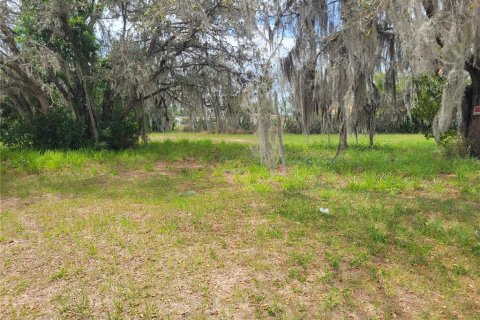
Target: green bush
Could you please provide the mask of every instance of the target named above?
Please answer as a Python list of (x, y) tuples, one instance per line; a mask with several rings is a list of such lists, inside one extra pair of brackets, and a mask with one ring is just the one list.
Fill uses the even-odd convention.
[(32, 118), (29, 125), (32, 141), (32, 146), (41, 150), (64, 149), (78, 149), (86, 145), (87, 143), (84, 126), (75, 119), (72, 114), (63, 108), (59, 107), (54, 107), (52, 110), (44, 114), (35, 114)]
[[(299, 115), (293, 115), (285, 118), (283, 126), (284, 126), (284, 132), (294, 134), (299, 134), (303, 133), (303, 125)], [(315, 117), (310, 120), (309, 129), (309, 134), (321, 134), (329, 131), (326, 128), (322, 126), (322, 121), (319, 117)], [(331, 127), (336, 128), (336, 125)]]
[(28, 126), (25, 121), (14, 119), (4, 118), (2, 117), (0, 121), (0, 142), (7, 146), (12, 147), (27, 148), (32, 146), (32, 139), (29, 131)]
[(441, 139), (440, 144), (443, 149), (445, 156), (450, 159), (455, 158), (466, 158), (470, 156), (470, 149), (469, 145), (466, 140), (462, 135), (455, 131), (451, 130), (444, 135)]
[[(93, 146), (93, 141), (87, 139), (86, 130), (85, 126), (75, 119), (74, 115), (67, 110), (60, 107), (54, 107), (52, 110), (44, 114), (38, 113), (27, 119), (19, 119), (4, 117), (1, 118), (0, 129), (0, 142), (10, 147), (28, 148), (31, 147), (42, 151), (58, 149), (65, 150), (70, 150)], [(138, 143), (140, 128), (134, 114), (128, 117), (122, 117), (120, 112), (113, 112), (107, 120), (100, 124), (100, 142), (99, 146), (108, 149), (118, 150), (133, 147)]]
[(109, 149), (118, 150), (130, 148), (136, 146), (138, 143), (140, 131), (140, 127), (134, 115), (123, 117), (120, 111), (113, 111), (109, 119), (102, 124), (102, 128), (100, 134), (101, 145)]
[(301, 134), (302, 132), (302, 126), (296, 118), (292, 116), (288, 117), (286, 117), (283, 124), (284, 130), (286, 133), (297, 134)]
[(412, 116), (411, 120), (407, 118), (404, 122), (402, 122), (396, 131), (398, 133), (402, 133), (413, 134), (422, 133), (426, 134), (427, 132), (431, 132), (431, 123), (427, 123), (416, 117)]
[(416, 78), (414, 82), (416, 89), (416, 102), (411, 111), (412, 117), (418, 124), (421, 131), (427, 136), (432, 137), (432, 127), (433, 121), (441, 106), (441, 102), (444, 84), (444, 80), (436, 76), (424, 75)]
[(55, 107), (45, 114), (41, 113), (34, 114), (31, 118), (19, 119), (2, 119), (2, 123), (0, 133), (1, 142), (8, 146), (17, 147), (31, 147), (41, 150), (62, 149), (64, 150), (81, 148), (87, 144), (84, 127), (76, 121), (72, 114), (63, 108), (59, 107)]

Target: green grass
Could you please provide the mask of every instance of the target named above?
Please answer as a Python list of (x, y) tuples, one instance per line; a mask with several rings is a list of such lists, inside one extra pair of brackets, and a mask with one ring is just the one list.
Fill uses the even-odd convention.
[(365, 136), (334, 162), (336, 137), (285, 135), (289, 166), (270, 170), (260, 165), (255, 153), (255, 137), (250, 135), (225, 135), (171, 133), (152, 135), (149, 145), (121, 152), (85, 150), (40, 152), (1, 148), (0, 280), (0, 309), (6, 319), (43, 318), (83, 319), (88, 318), (193, 318), (280, 318), (284, 319), (341, 318), (476, 318), (480, 309), (480, 163), (472, 159), (446, 159), (436, 148), (434, 142), (417, 135), (378, 135), (375, 148), (368, 148)]

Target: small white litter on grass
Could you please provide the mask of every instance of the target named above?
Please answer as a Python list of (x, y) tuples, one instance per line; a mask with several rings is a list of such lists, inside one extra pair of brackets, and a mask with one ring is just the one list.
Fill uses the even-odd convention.
[(319, 207), (319, 211), (324, 214), (329, 214), (330, 212), (331, 211), (327, 208), (325, 208), (321, 207), (320, 209)]

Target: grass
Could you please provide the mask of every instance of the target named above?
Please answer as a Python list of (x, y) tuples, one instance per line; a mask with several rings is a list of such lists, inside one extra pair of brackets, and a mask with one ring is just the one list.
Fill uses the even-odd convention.
[(415, 135), (378, 135), (376, 148), (368, 149), (365, 136), (336, 161), (331, 161), (335, 151), (335, 137), (315, 136), (286, 135), (288, 167), (270, 170), (260, 165), (255, 154), (255, 136), (171, 133), (153, 135), (149, 145), (121, 152), (83, 150), (66, 152), (1, 149), (0, 277), (0, 309), (5, 319), (46, 318), (82, 319), (95, 318), (125, 319), (228, 318), (302, 319), (323, 318), (476, 318), (480, 311), (480, 163), (472, 159), (447, 159), (437, 151), (434, 142)]

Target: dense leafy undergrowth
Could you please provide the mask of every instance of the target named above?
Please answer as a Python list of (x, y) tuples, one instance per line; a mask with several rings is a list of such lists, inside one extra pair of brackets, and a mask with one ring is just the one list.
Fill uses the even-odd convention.
[(2, 208), (0, 226), (1, 272), (5, 279), (0, 284), (0, 306), (9, 318), (35, 317), (88, 318), (182, 318), (331, 318), (348, 317), (371, 318), (434, 318), (475, 317), (480, 309), (478, 285), (480, 278), (480, 163), (472, 159), (445, 159), (432, 142), (419, 136), (381, 135), (375, 148), (367, 148), (362, 139), (334, 162), (335, 146), (326, 136), (286, 136), (288, 165), (270, 170), (260, 165), (255, 154), (254, 136), (186, 134), (153, 135), (150, 145), (118, 152), (85, 150), (36, 152), (1, 148)]

